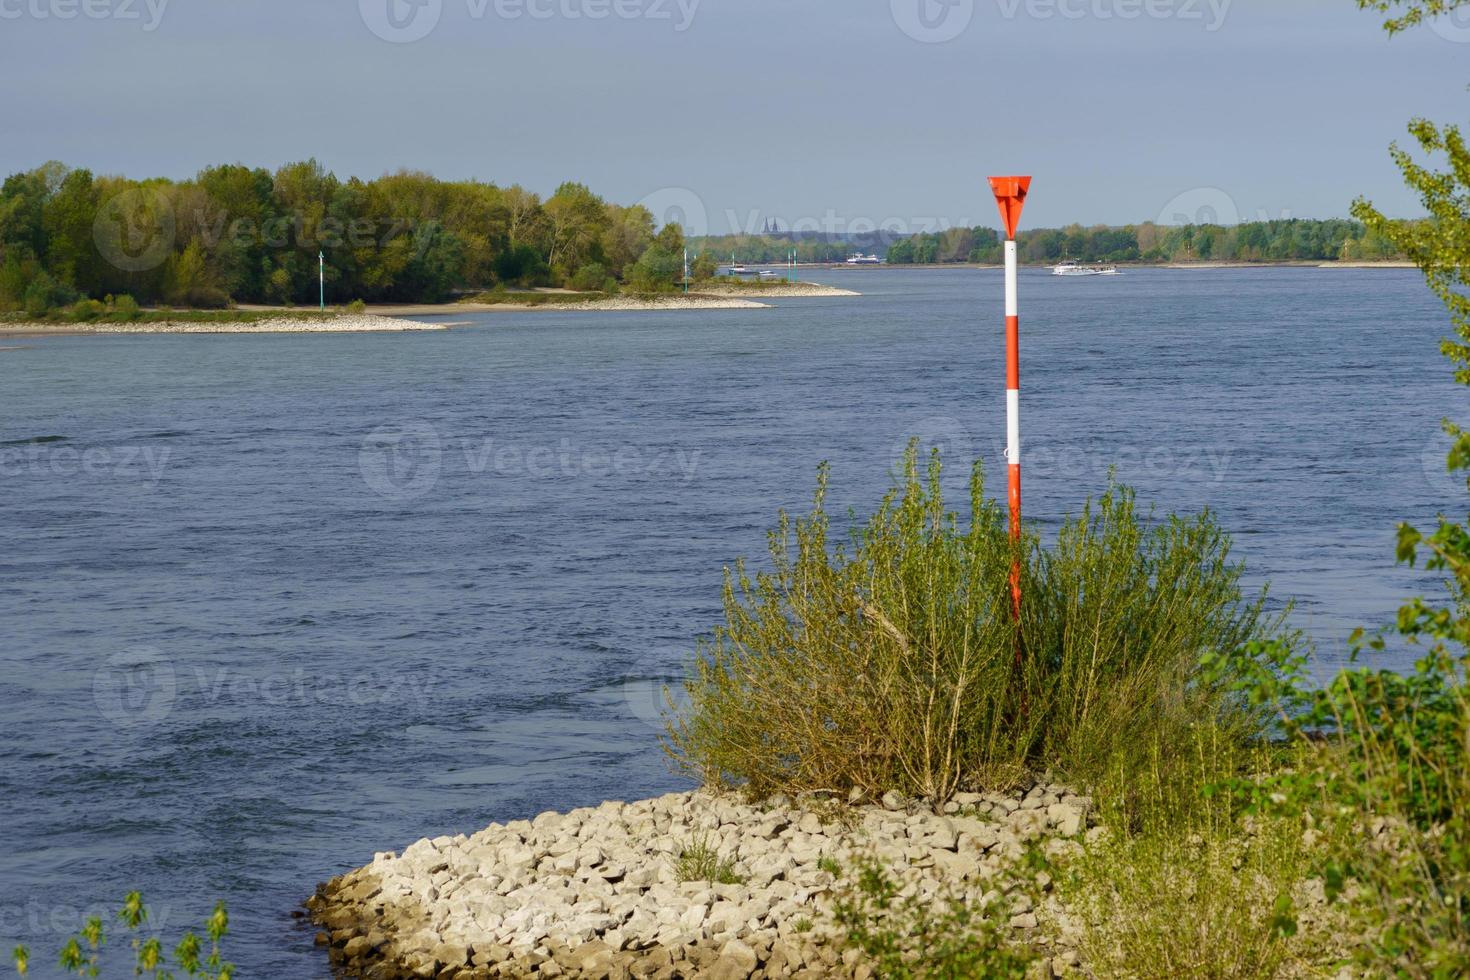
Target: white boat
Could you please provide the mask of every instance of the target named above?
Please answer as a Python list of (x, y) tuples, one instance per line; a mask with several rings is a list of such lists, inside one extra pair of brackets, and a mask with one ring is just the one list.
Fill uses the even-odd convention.
[(883, 264), (884, 260), (875, 254), (865, 254), (858, 252), (849, 257), (846, 261), (846, 265), (874, 265)]
[(1115, 267), (1099, 265), (1083, 265), (1073, 261), (1065, 261), (1053, 267), (1052, 272), (1054, 276), (1075, 277), (1114, 276), (1123, 274)]
[(759, 272), (758, 278), (765, 280), (772, 280), (781, 278), (782, 274), (774, 270), (763, 270)]

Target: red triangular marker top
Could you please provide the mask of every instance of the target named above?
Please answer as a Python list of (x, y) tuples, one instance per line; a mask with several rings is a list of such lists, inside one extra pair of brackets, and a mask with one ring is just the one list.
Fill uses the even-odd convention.
[(1008, 240), (1014, 240), (1032, 178), (1029, 176), (1006, 176), (1002, 177), (990, 177), (989, 182), (995, 195)]

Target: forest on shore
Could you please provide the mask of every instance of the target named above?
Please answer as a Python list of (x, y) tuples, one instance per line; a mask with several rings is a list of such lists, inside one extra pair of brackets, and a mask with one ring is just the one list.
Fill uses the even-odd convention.
[[(125, 295), (137, 303), (220, 309), (234, 303), (317, 304), (320, 255), (327, 302), (441, 302), (468, 291), (552, 285), (609, 293), (625, 286), (644, 293), (668, 290), (683, 278), (685, 242), (679, 224), (658, 228), (648, 208), (609, 203), (581, 184), (567, 182), (545, 199), (517, 185), (506, 187), (475, 181), (443, 181), (421, 172), (404, 171), (372, 180), (340, 179), (313, 159), (271, 171), (239, 165), (211, 166), (188, 181), (102, 177), (54, 162), (9, 177), (0, 188), (0, 311), (21, 309), (38, 314), (78, 302)], [(691, 270), (706, 278), (715, 272), (711, 258)]]
[[(1162, 262), (1217, 261), (1252, 262), (1317, 261), (1385, 261), (1405, 258), (1394, 243), (1353, 220), (1284, 219), (1227, 225), (1210, 224), (1160, 225), (1151, 222), (1121, 227), (1071, 225), (1061, 229), (1038, 229), (1017, 233), (1018, 254), (1022, 263), (1045, 263), (1069, 259), (1081, 262)], [(890, 264), (966, 262), (997, 264), (1003, 262), (1002, 245), (996, 230), (980, 227), (914, 235), (890, 246), (886, 257)]]
[[(0, 312), (46, 313), (76, 307), (127, 309), (145, 305), (216, 309), (239, 303), (287, 305), (356, 302), (443, 302), (469, 293), (551, 286), (601, 293), (670, 291), (683, 282), (688, 244), (691, 279), (707, 281), (727, 258), (748, 263), (835, 263), (857, 249), (885, 254), (890, 265), (1002, 261), (1000, 238), (992, 227), (958, 228), (901, 237), (880, 230), (868, 235), (785, 232), (686, 239), (679, 223), (660, 226), (648, 207), (610, 203), (580, 183), (566, 182), (545, 198), (518, 185), (440, 180), (426, 173), (405, 170), (369, 181), (339, 178), (313, 159), (270, 170), (233, 164), (210, 167), (183, 181), (102, 176), (54, 162), (9, 176), (0, 187)], [(1022, 262), (1382, 260), (1402, 257), (1393, 243), (1354, 220), (1286, 220), (1234, 225), (1137, 226), (1046, 229), (1021, 232), (1019, 245)]]
[[(1066, 227), (1023, 230), (1018, 235), (1018, 252), (1021, 263), (1042, 264), (1067, 260), (1116, 263), (1348, 261), (1403, 260), (1403, 253), (1390, 241), (1352, 220), (1283, 219), (1228, 225), (1211, 224), (1161, 225), (1150, 222), (1119, 227), (1070, 225)], [(861, 236), (845, 235), (838, 240), (818, 232), (807, 232), (721, 236), (694, 240), (722, 257), (736, 256), (741, 262), (784, 262), (793, 249), (802, 263), (841, 262), (854, 251), (876, 253), (892, 265), (969, 263), (1002, 264), (1002, 242), (997, 229), (980, 226), (896, 236), (882, 230)]]

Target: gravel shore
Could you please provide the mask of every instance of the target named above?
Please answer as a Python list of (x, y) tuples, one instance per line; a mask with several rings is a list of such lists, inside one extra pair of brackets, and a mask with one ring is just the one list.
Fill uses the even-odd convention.
[(863, 295), (857, 291), (810, 282), (781, 283), (777, 282), (749, 287), (705, 286), (699, 288), (704, 295), (738, 297), (765, 297), (769, 298), (790, 297), (850, 297)]
[(723, 296), (694, 294), (663, 297), (614, 297), (561, 306), (550, 306), (544, 308), (592, 311), (661, 311), (715, 309), (761, 309), (770, 308), (769, 304)]
[[(1092, 802), (1060, 786), (1038, 784), (1014, 795), (958, 794), (941, 815), (890, 792), (878, 803), (806, 810), (780, 798), (756, 805), (702, 791), (630, 803), (618, 802), (484, 828), (473, 835), (424, 839), (322, 885), (306, 904), (335, 965), (348, 974), (380, 978), (617, 977), (805, 978), (872, 975), (835, 936), (829, 910), (842, 885), (834, 875), (865, 855), (880, 861), (908, 893), (934, 897), (946, 891), (1003, 911), (1008, 927), (1047, 949), (1049, 970), (1076, 966), (1076, 931), (1045, 894), (1050, 888), (1022, 870), (1019, 861), (1031, 841), (1060, 858), (1080, 850)], [(724, 873), (694, 877), (684, 856), (700, 850)]]
[(448, 329), (449, 324), (433, 323), (371, 315), (344, 315), (325, 318), (283, 316), (254, 322), (203, 322), (183, 321), (140, 323), (17, 323), (0, 325), (0, 332), (11, 334), (146, 334), (169, 333), (326, 333), (349, 332), (392, 332)]

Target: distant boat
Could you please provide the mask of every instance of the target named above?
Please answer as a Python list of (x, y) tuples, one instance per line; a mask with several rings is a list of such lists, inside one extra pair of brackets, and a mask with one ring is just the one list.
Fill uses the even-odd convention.
[(1120, 271), (1114, 266), (1092, 265), (1083, 265), (1073, 261), (1065, 261), (1053, 267), (1052, 272), (1054, 276), (1074, 277), (1113, 276), (1121, 275)]
[(733, 253), (731, 263), (728, 271), (730, 275), (745, 275), (749, 274), (749, 270), (745, 265), (737, 263)]
[(773, 270), (763, 270), (759, 272), (759, 278), (765, 280), (772, 280), (781, 278), (782, 274), (780, 272)]
[(884, 260), (874, 254), (863, 255), (865, 254), (858, 252), (849, 257), (846, 261), (846, 265), (876, 265), (883, 264)]

